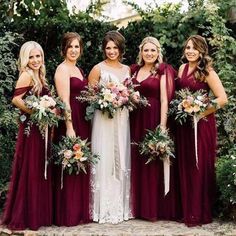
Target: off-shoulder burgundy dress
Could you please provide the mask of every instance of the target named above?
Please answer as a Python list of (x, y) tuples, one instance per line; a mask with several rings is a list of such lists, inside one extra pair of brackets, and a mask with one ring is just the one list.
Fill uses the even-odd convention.
[[(89, 185), (90, 181), (90, 172), (88, 168), (87, 174), (80, 172), (79, 175), (74, 174), (70, 175), (64, 172), (63, 181), (63, 187), (61, 190), (61, 166), (55, 167), (54, 190), (54, 224), (60, 226), (73, 226), (78, 225), (83, 223), (87, 223), (91, 221), (89, 211), (90, 189)], [(90, 122), (86, 121), (85, 118), (86, 104), (78, 101), (76, 97), (80, 95), (81, 91), (84, 90), (87, 84), (87, 80), (84, 77), (83, 80), (76, 77), (70, 77), (70, 104), (72, 112), (72, 121), (76, 136), (80, 136), (82, 139), (86, 139), (90, 140), (91, 130), (90, 126)], [(62, 136), (66, 136), (66, 130), (65, 123), (61, 122), (59, 126), (55, 131), (55, 141), (58, 142)]]
[[(172, 164), (170, 167), (170, 192), (165, 197), (164, 190), (163, 163), (161, 159), (158, 159), (147, 164), (144, 164), (148, 159), (140, 155), (137, 145), (132, 145), (131, 152), (131, 189), (133, 212), (134, 217), (151, 221), (162, 220), (178, 220), (181, 216), (181, 206), (180, 202), (177, 168), (175, 159), (171, 159)], [(166, 74), (166, 86), (169, 101), (173, 97), (174, 89), (174, 83), (175, 71), (171, 66), (163, 63), (159, 65), (156, 75), (151, 75), (141, 82), (136, 79), (140, 66), (136, 65), (131, 65), (131, 72), (133, 76), (133, 82), (139, 86), (135, 89), (140, 92), (140, 94), (148, 99), (150, 106), (138, 108), (132, 112), (130, 116), (131, 134), (131, 142), (139, 143), (139, 142), (143, 141), (144, 137), (147, 132), (147, 129), (154, 130), (160, 123), (160, 111), (161, 107), (160, 94), (160, 81), (161, 75)]]
[[(212, 206), (214, 202), (215, 186), (215, 171), (216, 149), (216, 134), (217, 136), (215, 118), (214, 114), (210, 114), (206, 118), (199, 121), (197, 127), (197, 139), (198, 161), (198, 169), (196, 163), (195, 150), (193, 120), (189, 118), (188, 122), (182, 125), (177, 124), (176, 131), (176, 138), (177, 158), (179, 169), (183, 211), (183, 220), (186, 225), (191, 226), (199, 225), (209, 223), (212, 221)], [(210, 89), (207, 83), (198, 81), (194, 77), (193, 71), (189, 73), (189, 65), (186, 64), (183, 71), (182, 77), (177, 79), (176, 83), (177, 89), (189, 88), (192, 92), (203, 89), (209, 92)]]
[[(38, 127), (34, 123), (31, 127), (29, 135), (25, 135), (25, 129), (27, 125), (28, 115), (26, 115), (27, 119), (19, 124), (19, 128), (16, 145), (12, 169), (12, 173), (4, 211), (3, 214), (2, 223), (12, 230), (23, 230), (28, 228), (32, 230), (36, 230), (41, 226), (48, 226), (52, 224), (52, 196), (51, 173), (51, 166), (48, 164), (47, 171), (47, 180), (44, 176), (45, 158), (45, 139), (43, 139)], [(14, 96), (16, 96), (25, 93), (24, 97), (28, 94), (32, 87), (23, 87), (15, 89)], [(41, 95), (48, 94), (48, 90), (44, 88)]]

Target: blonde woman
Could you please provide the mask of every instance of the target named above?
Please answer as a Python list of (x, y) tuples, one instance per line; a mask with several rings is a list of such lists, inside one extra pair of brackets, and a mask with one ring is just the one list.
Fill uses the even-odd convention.
[(34, 124), (31, 126), (29, 135), (25, 134), (25, 130), (31, 110), (27, 108), (24, 102), (24, 99), (27, 94), (32, 93), (39, 96), (48, 94), (47, 83), (45, 77), (44, 54), (41, 46), (36, 42), (32, 41), (28, 41), (21, 46), (19, 58), (19, 76), (14, 93), (12, 101), (15, 106), (20, 109), (21, 113), (26, 115), (26, 120), (20, 123), (17, 139), (10, 184), (2, 220), (2, 223), (12, 230), (23, 230), (27, 228), (34, 230), (36, 230), (41, 226), (47, 226), (52, 224), (52, 198), (51, 175), (50, 167), (47, 168), (47, 179), (44, 178), (45, 158), (45, 140), (43, 139), (38, 127)]
[[(174, 82), (175, 72), (171, 66), (163, 63), (162, 49), (158, 40), (153, 37), (144, 38), (139, 47), (138, 63), (131, 66), (131, 73), (134, 84), (138, 85), (135, 89), (148, 99), (150, 106), (140, 108), (132, 112), (130, 116), (131, 136), (131, 142), (142, 142), (147, 130), (154, 130), (159, 124), (162, 129), (167, 129), (167, 118), (168, 104), (172, 97), (174, 92)], [(140, 155), (137, 145), (132, 145), (131, 154), (131, 184), (132, 208), (134, 217), (151, 221), (162, 220), (174, 220), (178, 218), (180, 214), (179, 204), (178, 189), (177, 183), (174, 182), (176, 177), (176, 167), (173, 160), (170, 169), (170, 181), (164, 184), (163, 161), (159, 159), (146, 164), (147, 158)]]

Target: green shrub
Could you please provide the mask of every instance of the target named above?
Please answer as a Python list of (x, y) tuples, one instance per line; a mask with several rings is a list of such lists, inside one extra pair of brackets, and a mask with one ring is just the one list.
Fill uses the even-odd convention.
[[(2, 36), (0, 36), (0, 98), (1, 96), (0, 105), (0, 170), (0, 204), (3, 202), (2, 198), (5, 199), (6, 184), (9, 180), (11, 165), (15, 146), (15, 142), (17, 129), (17, 117), (16, 119), (18, 113), (16, 109), (12, 107), (10, 102), (14, 88), (17, 76), (17, 72), (16, 61), (15, 56), (13, 52), (20, 46), (16, 42), (22, 38), (16, 34), (7, 32)], [(1, 209), (2, 205), (0, 205), (0, 207)]]
[(217, 179), (217, 183), (219, 191), (219, 212), (220, 212), (219, 216), (223, 218), (230, 217), (228, 218), (235, 220), (236, 222), (236, 146), (235, 148), (231, 150), (231, 154), (230, 154), (226, 156), (222, 156), (218, 159), (216, 169)]

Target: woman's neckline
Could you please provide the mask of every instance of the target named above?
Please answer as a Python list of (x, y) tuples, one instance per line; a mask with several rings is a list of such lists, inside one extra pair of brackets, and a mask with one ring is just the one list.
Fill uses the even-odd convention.
[(122, 69), (123, 67), (123, 65), (119, 62), (115, 64), (114, 62), (114, 64), (110, 63), (109, 63), (105, 60), (104, 59), (103, 64), (111, 68), (116, 69)]

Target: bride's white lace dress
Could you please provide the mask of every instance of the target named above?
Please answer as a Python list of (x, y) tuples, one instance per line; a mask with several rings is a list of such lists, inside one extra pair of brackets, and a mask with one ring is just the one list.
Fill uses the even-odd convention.
[[(130, 137), (129, 114), (127, 109), (117, 110), (114, 118), (110, 119), (106, 114), (102, 114), (99, 110), (96, 111), (93, 119), (92, 136), (92, 151), (100, 155), (100, 159), (96, 165), (92, 166), (91, 173), (92, 200), (91, 209), (92, 219), (97, 222), (102, 223), (111, 223), (115, 224), (127, 219), (131, 218), (130, 201)], [(110, 80), (117, 82), (121, 82), (129, 76), (129, 69), (126, 65), (119, 69), (113, 68), (105, 64), (105, 61), (98, 64), (100, 69), (101, 75), (99, 83), (105, 83)]]

